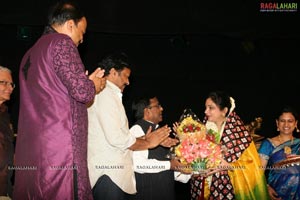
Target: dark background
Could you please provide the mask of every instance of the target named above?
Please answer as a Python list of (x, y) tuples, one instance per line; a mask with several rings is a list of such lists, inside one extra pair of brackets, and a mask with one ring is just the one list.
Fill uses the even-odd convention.
[[(205, 97), (210, 91), (219, 89), (228, 91), (236, 100), (237, 110), (246, 123), (259, 116), (263, 117), (263, 124), (261, 134), (267, 136), (274, 134), (275, 129), (274, 114), (283, 103), (293, 104), (300, 111), (299, 96), (299, 77), (298, 73), (299, 61), (299, 9), (295, 12), (260, 12), (260, 1), (217, 2), (189, 0), (185, 1), (178, 0), (150, 1), (119, 1), (115, 0), (103, 1), (96, 1), (86, 0), (79, 3), (86, 12), (88, 23), (88, 28), (84, 43), (78, 47), (84, 63), (89, 70), (94, 69), (101, 56), (106, 52), (114, 50), (121, 50), (127, 53), (134, 67), (130, 80), (132, 84), (124, 90), (124, 102), (131, 123), (132, 119), (129, 113), (131, 101), (141, 94), (151, 90), (155, 91), (164, 108), (164, 122), (170, 125), (179, 118), (184, 108), (190, 107), (201, 119), (203, 115)], [(25, 52), (36, 40), (41, 35), (45, 23), (47, 9), (54, 0), (50, 1), (30, 0), (24, 1), (3, 1), (0, 10), (0, 64), (9, 67), (13, 70), (14, 82), (18, 83), (18, 69), (21, 58)], [(9, 103), (14, 119), (14, 125), (17, 130), (18, 100), (18, 85)]]
[[(299, 9), (295, 12), (260, 12), (260, 4), (265, 1), (219, 1), (179, 0), (123, 1), (111, 0), (103, 1), (87, 0), (79, 2), (86, 13), (88, 21), (88, 27), (83, 44), (78, 47), (87, 69), (93, 70), (102, 55), (108, 51), (119, 50), (127, 53), (134, 67), (130, 78), (131, 84), (124, 90), (124, 103), (128, 112), (128, 116), (131, 124), (130, 106), (132, 99), (148, 91), (155, 91), (164, 109), (164, 122), (171, 126), (173, 122), (178, 120), (184, 108), (190, 107), (201, 119), (203, 115), (205, 97), (210, 91), (219, 89), (228, 91), (236, 100), (236, 110), (247, 124), (256, 117), (263, 117), (262, 128), (257, 132), (264, 136), (276, 135), (275, 114), (281, 108), (281, 104), (291, 104), (300, 112), (299, 77), (299, 47), (300, 43), (299, 22)], [(18, 84), (18, 70), (21, 59), (26, 50), (33, 44), (42, 33), (45, 22), (47, 9), (54, 0), (16, 0), (1, 2), (0, 13), (0, 64), (12, 69), (15, 82)], [(8, 104), (10, 108), (13, 118), (14, 127), (17, 133), (19, 91), (17, 86)], [(185, 199), (188, 192), (189, 185), (177, 184), (176, 187), (183, 188), (179, 194), (180, 198)]]

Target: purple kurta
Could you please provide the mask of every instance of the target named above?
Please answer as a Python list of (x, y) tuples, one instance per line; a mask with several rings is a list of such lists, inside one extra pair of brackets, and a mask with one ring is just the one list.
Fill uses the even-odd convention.
[(16, 149), (16, 168), (14, 194), (14, 200), (38, 199), (63, 200), (74, 199), (87, 200), (92, 198), (91, 188), (88, 176), (87, 161), (87, 109), (85, 103), (89, 102), (94, 98), (95, 92), (95, 88), (93, 82), (87, 78), (77, 47), (69, 37), (63, 34), (55, 33), (50, 33), (42, 36), (36, 43), (24, 56), (21, 63), (19, 76), (20, 84), (20, 106), (18, 130)]

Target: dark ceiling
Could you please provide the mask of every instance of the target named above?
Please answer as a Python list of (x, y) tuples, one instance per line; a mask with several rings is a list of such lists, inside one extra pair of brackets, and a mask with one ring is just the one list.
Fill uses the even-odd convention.
[[(254, 1), (250, 0), (244, 1), (210, 1), (188, 0), (133, 0), (129, 1), (119, 0), (85, 0), (79, 2), (86, 13), (89, 23), (88, 30), (106, 33), (152, 34), (176, 34), (181, 33), (188, 34), (211, 33), (241, 35), (245, 37), (257, 37), (288, 36), (299, 37), (299, 32), (297, 28), (299, 12), (260, 12), (260, 3), (264, 1)], [(8, 24), (41, 25), (45, 24), (45, 19), (48, 8), (55, 0), (15, 0), (2, 2), (0, 9), (0, 24)]]
[[(172, 122), (178, 118), (185, 107), (189, 106), (197, 112), (202, 114), (204, 97), (209, 91), (217, 89), (224, 89), (237, 98), (242, 117), (248, 122), (258, 116), (266, 115), (270, 119), (269, 127), (273, 127), (273, 119), (269, 117), (280, 102), (291, 102), (299, 107), (300, 95), (298, 94), (300, 78), (295, 71), (300, 66), (299, 55), (300, 50), (299, 11), (293, 12), (260, 12), (260, 1), (247, 0), (243, 1), (218, 1), (180, 0), (85, 0), (80, 2), (86, 14), (88, 21), (88, 31), (85, 37), (85, 42), (79, 46), (83, 60), (87, 68), (92, 68), (101, 55), (107, 50), (122, 49), (127, 52), (137, 68), (131, 76), (131, 85), (126, 90), (125, 95), (133, 97), (145, 90), (151, 90), (155, 88), (159, 97), (165, 107), (165, 112), (168, 117), (167, 121)], [(24, 53), (35, 41), (41, 34), (45, 21), (48, 7), (56, 0), (16, 0), (1, 2), (0, 11), (0, 64), (13, 67), (16, 82), (19, 62)], [(32, 35), (27, 41), (17, 37), (23, 27), (28, 27)]]

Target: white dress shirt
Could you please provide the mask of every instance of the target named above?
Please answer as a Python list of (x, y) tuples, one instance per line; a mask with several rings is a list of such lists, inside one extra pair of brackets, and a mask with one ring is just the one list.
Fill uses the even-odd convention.
[[(170, 170), (171, 164), (170, 166), (170, 161), (162, 161), (155, 159), (148, 159), (149, 150), (142, 150), (140, 151), (133, 151), (133, 155), (134, 171), (141, 174), (148, 173), (156, 173), (167, 170)], [(190, 174), (183, 174), (175, 170), (174, 175), (174, 179), (179, 182), (186, 183), (190, 180), (191, 176)], [(140, 125), (135, 125), (130, 128), (130, 132), (137, 138), (144, 136), (145, 134), (143, 130)]]
[[(162, 161), (155, 159), (148, 159), (149, 150), (142, 150), (140, 151), (133, 151), (133, 156), (134, 170), (135, 172), (143, 174), (144, 173), (156, 173), (167, 170), (170, 170), (170, 161)], [(140, 125), (135, 125), (130, 128), (130, 132), (137, 138), (144, 136), (145, 134)]]
[(136, 143), (136, 138), (129, 132), (128, 121), (124, 107), (122, 103), (122, 94), (120, 89), (116, 85), (109, 81), (108, 80), (106, 86), (103, 91), (96, 95), (93, 105), (88, 108), (88, 117), (89, 121), (88, 132), (88, 162), (90, 182), (92, 187), (96, 184), (98, 178), (105, 174), (110, 177), (113, 182), (117, 185), (125, 192), (131, 194), (136, 193), (136, 187), (132, 157), (132, 151), (127, 148)]

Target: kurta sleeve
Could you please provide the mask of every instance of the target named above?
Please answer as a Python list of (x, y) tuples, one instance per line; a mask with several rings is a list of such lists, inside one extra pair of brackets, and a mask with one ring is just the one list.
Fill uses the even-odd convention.
[(65, 38), (57, 41), (57, 42), (54, 46), (52, 54), (53, 60), (53, 64), (55, 72), (62, 82), (66, 87), (70, 96), (79, 102), (87, 103), (93, 100), (95, 93), (95, 88), (94, 83), (90, 80), (88, 78), (85, 74), (85, 69), (80, 57), (79, 53), (77, 48), (73, 42), (70, 38)]
[[(96, 105), (96, 108), (100, 110), (96, 113), (96, 117), (103, 130), (104, 135), (107, 141), (110, 145), (119, 149), (120, 150), (125, 150), (135, 143), (136, 139), (130, 132), (129, 129), (125, 111), (121, 101), (116, 96), (111, 94), (109, 95), (104, 95), (98, 94), (100, 95), (95, 98), (99, 98), (99, 101), (95, 101)], [(103, 94), (107, 92), (106, 90)]]

